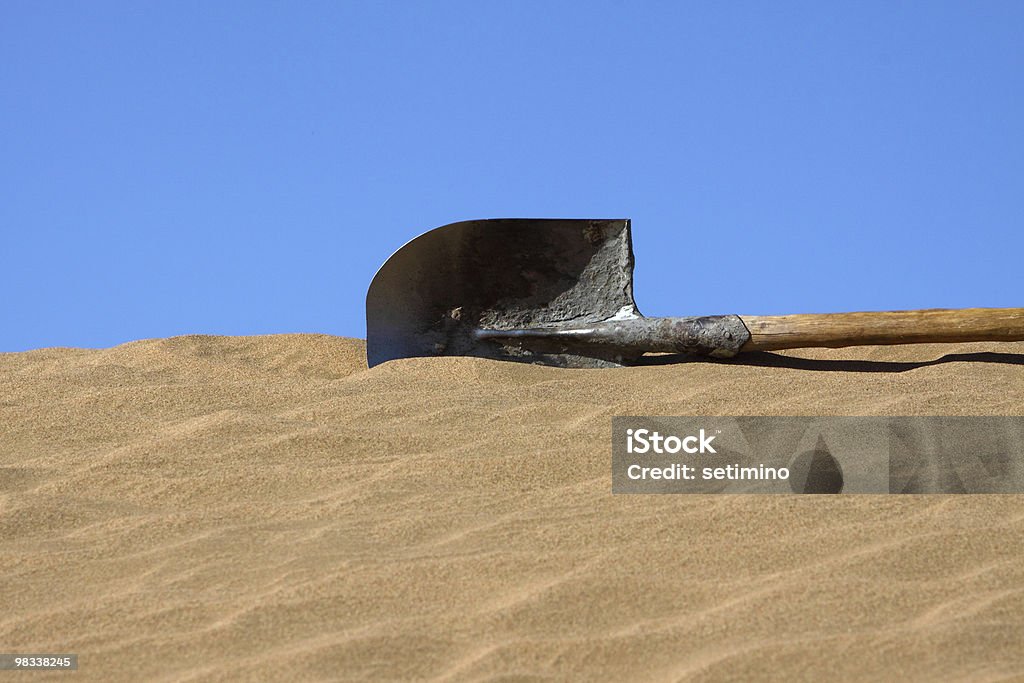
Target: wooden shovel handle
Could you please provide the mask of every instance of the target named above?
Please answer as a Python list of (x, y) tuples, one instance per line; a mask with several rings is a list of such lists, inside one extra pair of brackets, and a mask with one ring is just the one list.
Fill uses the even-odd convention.
[(1024, 308), (974, 308), (970, 309), (936, 309), (905, 311), (786, 315), (782, 316), (740, 316), (752, 336), (742, 347), (742, 351), (791, 349), (813, 347), (835, 347), (945, 342), (998, 341), (1024, 341)]

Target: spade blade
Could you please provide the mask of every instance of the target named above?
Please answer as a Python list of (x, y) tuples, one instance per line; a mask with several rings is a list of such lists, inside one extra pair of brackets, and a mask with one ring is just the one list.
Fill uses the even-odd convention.
[(367, 354), (369, 367), (394, 359), (443, 355), (481, 357), (575, 367), (604, 367), (618, 365), (620, 358), (579, 356), (568, 353), (532, 351), (477, 337), (476, 330), (571, 327), (607, 320), (639, 317), (633, 297), (633, 253), (628, 219), (494, 219), (458, 222), (429, 231), (406, 244), (388, 259), (374, 277), (367, 295)]

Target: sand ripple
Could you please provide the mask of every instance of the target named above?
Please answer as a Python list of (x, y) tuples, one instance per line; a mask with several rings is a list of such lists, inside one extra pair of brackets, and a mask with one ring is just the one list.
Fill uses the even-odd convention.
[(0, 650), (79, 652), (79, 678), (90, 680), (745, 680), (761, 676), (785, 680), (999, 680), (1024, 677), (1024, 503), (1016, 496), (707, 497), (610, 495), (608, 432), (615, 414), (1023, 414), (1024, 343), (809, 352), (729, 364), (701, 363), (603, 371), (562, 370), (469, 359), (407, 360), (365, 370), (362, 341), (316, 335), (239, 338), (195, 336), (137, 342), (106, 350), (49, 349), (0, 357)]

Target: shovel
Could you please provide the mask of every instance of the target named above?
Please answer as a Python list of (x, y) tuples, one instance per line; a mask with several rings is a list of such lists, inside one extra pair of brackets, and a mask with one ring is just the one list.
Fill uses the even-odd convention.
[(632, 276), (634, 263), (629, 220), (545, 219), (498, 219), (457, 222), (424, 233), (395, 252), (375, 275), (367, 295), (367, 355), (370, 368), (393, 359), (438, 356), (472, 356), (567, 367), (613, 367), (636, 364), (648, 353), (667, 353), (729, 358), (741, 352), (820, 347), (914, 343), (1024, 340), (1024, 308), (896, 311), (772, 316), (723, 315), (717, 316), (648, 318), (641, 315), (634, 301)]

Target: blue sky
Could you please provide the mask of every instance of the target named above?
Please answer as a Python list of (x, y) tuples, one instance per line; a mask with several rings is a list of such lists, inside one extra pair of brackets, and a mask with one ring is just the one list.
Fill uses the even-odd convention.
[(309, 332), (364, 336), (364, 293), (377, 267), (403, 242), (430, 228), (469, 217), (632, 217), (638, 305), (646, 315), (815, 312), (909, 308), (1024, 305), (1024, 2), (425, 2), (5, 2), (0, 8), (0, 291), (0, 352), (52, 346), (104, 347), (136, 339), (189, 333), (230, 334)]

